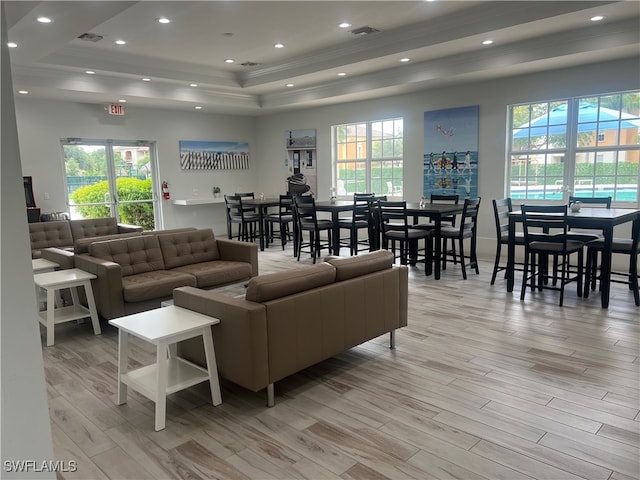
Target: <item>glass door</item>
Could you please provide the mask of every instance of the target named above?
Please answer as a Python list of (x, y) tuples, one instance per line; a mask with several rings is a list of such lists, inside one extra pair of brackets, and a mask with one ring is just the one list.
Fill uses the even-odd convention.
[(108, 217), (112, 216), (117, 218), (118, 222), (141, 226), (146, 230), (154, 230), (157, 224), (157, 197), (154, 193), (153, 173), (155, 169), (155, 144), (151, 142), (126, 142), (106, 140), (90, 140), (68, 139), (62, 142), (68, 205), (71, 219)]

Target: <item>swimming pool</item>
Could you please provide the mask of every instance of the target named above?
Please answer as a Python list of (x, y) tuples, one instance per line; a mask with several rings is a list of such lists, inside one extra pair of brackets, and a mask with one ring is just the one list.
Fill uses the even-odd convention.
[[(617, 189), (612, 185), (602, 185), (594, 187), (590, 186), (576, 187), (574, 195), (578, 197), (582, 196), (587, 197), (604, 197), (611, 196), (614, 202), (638, 202), (638, 188), (634, 185), (619, 185)], [(542, 200), (563, 200), (563, 193), (556, 185), (541, 186), (529, 186), (528, 189), (524, 186), (511, 186), (511, 199), (517, 199)], [(547, 191), (545, 197), (545, 187)]]

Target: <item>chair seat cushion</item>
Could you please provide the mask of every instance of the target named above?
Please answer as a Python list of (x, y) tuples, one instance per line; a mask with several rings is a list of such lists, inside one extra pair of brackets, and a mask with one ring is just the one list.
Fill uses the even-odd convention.
[(186, 273), (196, 278), (196, 287), (200, 288), (204, 288), (238, 282), (250, 278), (252, 273), (251, 264), (242, 262), (215, 260), (217, 261), (204, 262), (187, 265), (174, 268), (170, 271)]
[[(631, 239), (617, 238), (613, 238), (612, 243), (612, 253), (619, 253), (628, 254), (632, 252), (631, 251), (633, 240)], [(604, 249), (604, 239), (598, 239), (588, 243), (587, 247), (591, 249), (595, 249), (601, 251)]]
[[(431, 235), (431, 231), (427, 230), (415, 229), (408, 229), (407, 235), (409, 239), (418, 239), (427, 238)], [(396, 231), (392, 230), (386, 232), (385, 235), (387, 238), (397, 240), (404, 240), (405, 235), (403, 231)]]
[[(447, 238), (460, 238), (460, 228), (451, 226), (441, 226), (441, 236)], [(463, 238), (468, 238), (472, 236), (474, 231), (469, 227), (465, 227), (462, 233)]]
[[(524, 233), (522, 232), (516, 232), (515, 239), (515, 244), (519, 245), (523, 245), (525, 244)], [(502, 244), (508, 244), (509, 238), (509, 237), (508, 233), (503, 233), (500, 240)]]
[[(318, 220), (317, 222), (317, 226), (319, 230), (332, 229), (333, 227), (333, 222), (330, 220)], [(306, 230), (310, 229), (313, 230), (315, 229), (315, 226), (313, 222), (303, 222), (305, 221), (301, 222), (301, 227)]]
[[(530, 249), (537, 252), (562, 253), (563, 249), (563, 244), (554, 242), (533, 241), (529, 245)], [(584, 242), (573, 240), (567, 240), (566, 247), (566, 253), (572, 253), (579, 250), (585, 246)]]
[(138, 302), (147, 300), (151, 300), (172, 295), (173, 289), (182, 286), (196, 286), (196, 278), (192, 275), (176, 271), (158, 270), (151, 271), (122, 277), (123, 297), (126, 302)]

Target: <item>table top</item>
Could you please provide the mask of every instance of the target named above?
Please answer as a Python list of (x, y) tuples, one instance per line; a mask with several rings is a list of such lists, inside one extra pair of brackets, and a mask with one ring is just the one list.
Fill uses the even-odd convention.
[(76, 282), (80, 282), (88, 280), (95, 279), (96, 275), (77, 268), (68, 269), (36, 274), (34, 276), (35, 284), (41, 287), (51, 287), (59, 285), (65, 285)]
[(33, 273), (37, 273), (43, 270), (49, 270), (54, 269), (59, 267), (59, 264), (44, 258), (39, 258), (37, 259), (32, 259), (32, 263)]
[(156, 343), (162, 340), (192, 331), (199, 330), (206, 326), (220, 323), (219, 319), (177, 306), (171, 305), (115, 319), (109, 321), (110, 324), (128, 333), (152, 343)]

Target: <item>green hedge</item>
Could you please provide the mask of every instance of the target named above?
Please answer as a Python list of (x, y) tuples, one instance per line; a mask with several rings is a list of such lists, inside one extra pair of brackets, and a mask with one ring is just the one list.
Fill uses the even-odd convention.
[[(152, 199), (152, 189), (151, 178), (143, 180), (123, 177), (116, 180), (116, 189), (118, 198), (120, 202), (135, 200), (149, 200), (148, 202), (127, 204), (119, 203), (119, 213), (120, 221), (124, 223), (141, 226), (146, 230), (154, 230), (154, 217)], [(92, 185), (79, 188), (71, 194), (71, 199), (75, 204), (104, 203), (108, 192), (108, 181), (104, 180)], [(110, 216), (110, 209), (105, 204), (100, 205), (86, 205), (78, 206), (77, 209), (83, 218), (98, 218)]]

